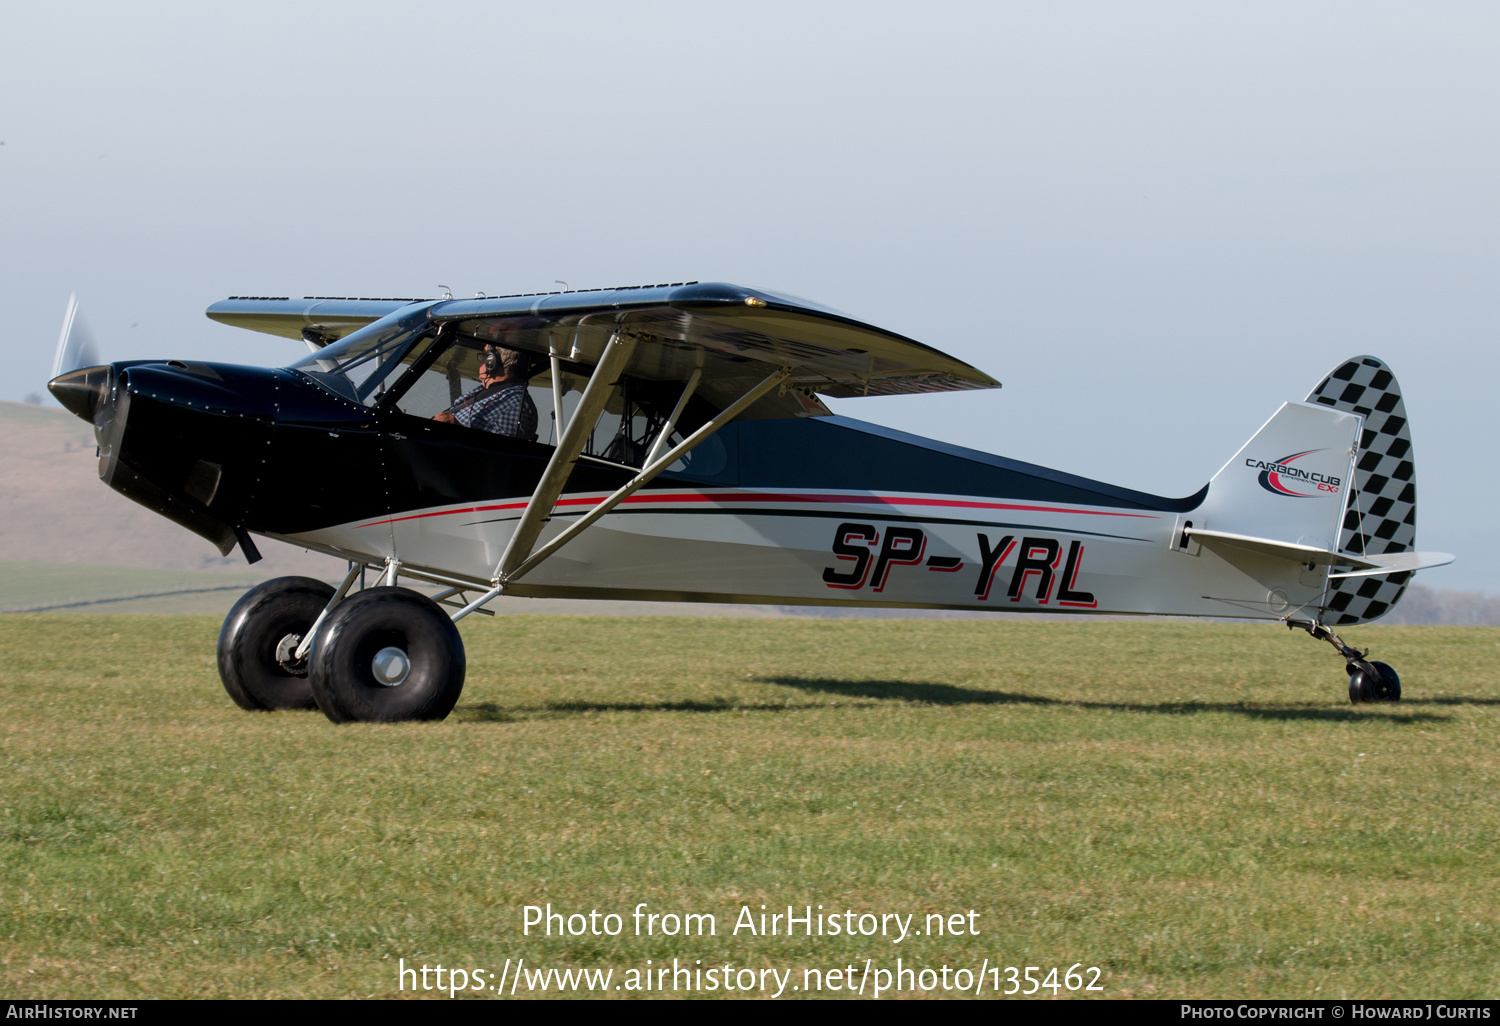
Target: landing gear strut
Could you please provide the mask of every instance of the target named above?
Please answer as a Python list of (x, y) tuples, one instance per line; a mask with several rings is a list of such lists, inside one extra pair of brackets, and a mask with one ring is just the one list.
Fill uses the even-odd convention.
[(1348, 645), (1334, 632), (1320, 621), (1287, 620), (1289, 629), (1304, 629), (1314, 638), (1327, 641), (1346, 659), (1346, 671), (1349, 676), (1348, 692), (1351, 703), (1358, 704), (1368, 702), (1395, 702), (1401, 699), (1401, 685), (1399, 676), (1393, 668), (1386, 663), (1366, 660), (1367, 652), (1361, 652)]

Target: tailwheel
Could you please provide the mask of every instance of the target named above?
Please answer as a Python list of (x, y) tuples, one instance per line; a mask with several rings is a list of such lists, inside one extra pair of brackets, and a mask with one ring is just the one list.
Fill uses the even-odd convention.
[(1360, 660), (1363, 666), (1351, 663), (1346, 667), (1349, 674), (1349, 695), (1351, 703), (1358, 704), (1366, 702), (1395, 702), (1401, 699), (1401, 685), (1399, 676), (1391, 666), (1382, 662)]
[(1351, 703), (1358, 704), (1369, 702), (1395, 702), (1401, 699), (1401, 681), (1394, 668), (1385, 663), (1366, 659), (1367, 654), (1351, 647), (1321, 621), (1308, 621), (1285, 619), (1289, 629), (1303, 629), (1316, 639), (1327, 641), (1346, 659), (1346, 671), (1349, 676), (1348, 693)]
[(335, 605), (316, 634), (309, 662), (309, 682), (318, 706), (332, 722), (440, 720), (449, 715), (462, 690), (467, 662), (462, 641), (454, 622), (432, 599), (410, 589), (386, 586), (364, 590)]
[(315, 706), (306, 661), (294, 657), (301, 641), (335, 593), (335, 588), (323, 582), (303, 577), (287, 577), (270, 580), (251, 589), (233, 606), (222, 627), (217, 646), (218, 669), (226, 692), (243, 710), (309, 709)]

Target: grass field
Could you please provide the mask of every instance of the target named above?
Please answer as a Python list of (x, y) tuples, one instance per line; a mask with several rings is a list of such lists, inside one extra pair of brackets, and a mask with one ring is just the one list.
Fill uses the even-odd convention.
[[(1105, 997), (1494, 997), (1500, 989), (1496, 872), (1500, 629), (1376, 626), (1349, 635), (1401, 670), (1408, 699), (1393, 707), (1349, 707), (1341, 663), (1326, 646), (1272, 627), (1203, 624), (510, 617), (465, 620), (469, 681), (456, 713), (442, 724), (332, 726), (318, 713), (245, 714), (224, 697), (214, 668), (214, 618), (26, 615), (1, 616), (0, 977), (7, 997), (396, 996), (398, 960), (500, 971), (509, 957), (539, 967), (641, 969), (646, 960), (787, 969), (880, 966), (1100, 966)], [(902, 914), (977, 911), (978, 936), (760, 937), (730, 933), (741, 905)], [(521, 906), (547, 903), (564, 910), (625, 915), (620, 937), (522, 936)], [(714, 937), (632, 937), (629, 912), (641, 901), (653, 912), (714, 912)]]

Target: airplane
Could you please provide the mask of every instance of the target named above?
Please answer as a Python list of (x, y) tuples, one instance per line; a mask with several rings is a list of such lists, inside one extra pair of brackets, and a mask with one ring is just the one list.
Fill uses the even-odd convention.
[[(1201, 490), (1182, 498), (1161, 497), (834, 415), (820, 399), (999, 388), (991, 376), (931, 347), (798, 297), (722, 283), (683, 283), (461, 299), (231, 297), (206, 309), (211, 320), (305, 342), (309, 354), (282, 369), (165, 359), (62, 367), (93, 348), (60, 339), (52, 395), (94, 427), (103, 482), (229, 552), (257, 561), (256, 535), (345, 559), (349, 572), (337, 586), (303, 577), (276, 578), (249, 590), (231, 610), (218, 637), (218, 669), (229, 697), (246, 710), (318, 707), (332, 722), (444, 719), (457, 704), (466, 674), (465, 648), (455, 624), (502, 595), (514, 596), (1238, 618), (1279, 622), (1332, 645), (1344, 659), (1351, 703), (1399, 701), (1400, 675), (1345, 643), (1334, 628), (1374, 621), (1398, 603), (1415, 571), (1451, 562), (1451, 555), (1415, 551), (1415, 471), (1402, 393), (1388, 366), (1369, 355), (1342, 361), (1300, 402), (1286, 402)], [(475, 401), (510, 395), (506, 431), (485, 430)]]

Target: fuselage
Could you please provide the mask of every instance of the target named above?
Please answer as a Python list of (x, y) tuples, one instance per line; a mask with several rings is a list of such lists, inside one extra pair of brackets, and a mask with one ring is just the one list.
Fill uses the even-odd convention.
[[(1321, 595), (1325, 575), (1276, 560), (1227, 562), (1180, 539), (1210, 489), (1179, 500), (1153, 496), (840, 417), (736, 420), (541, 564), (506, 593), (527, 596), (882, 606), (1042, 612), (1156, 613), (1274, 618)], [(553, 450), (548, 444), (503, 437), (348, 400), (296, 370), (172, 362), (119, 364), (66, 375), (53, 391), (97, 429), (101, 477), (114, 488), (208, 538), (226, 551), (247, 534), (260, 534), (365, 563), (398, 562), (406, 572), (486, 586)], [(634, 466), (587, 455), (580, 459), (541, 536), (544, 543), (637, 472)]]

